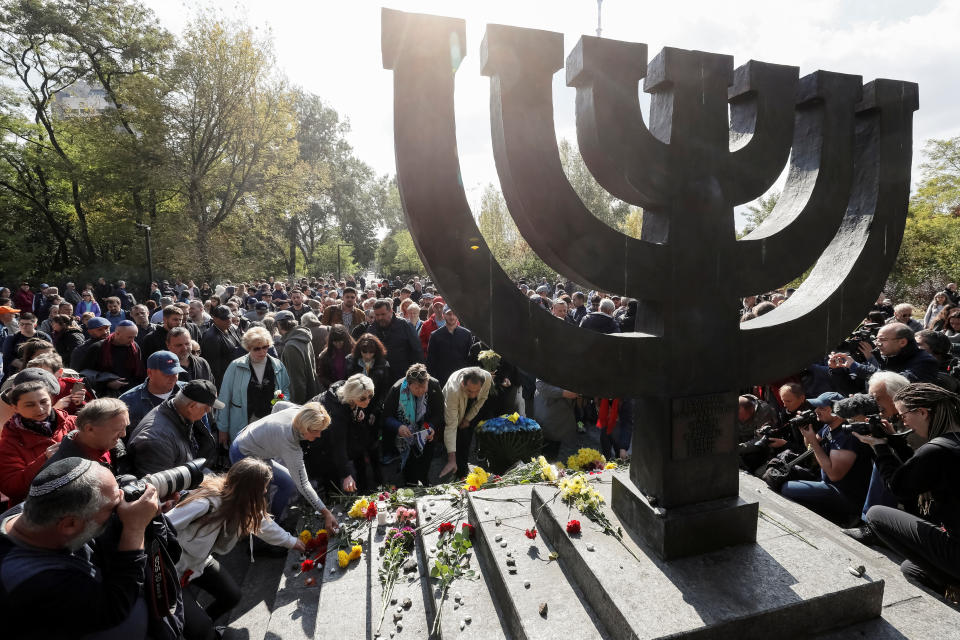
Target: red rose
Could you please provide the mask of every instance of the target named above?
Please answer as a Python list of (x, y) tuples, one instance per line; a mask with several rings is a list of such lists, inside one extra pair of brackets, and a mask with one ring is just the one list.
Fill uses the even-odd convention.
[(375, 502), (370, 502), (368, 506), (365, 511), (365, 517), (367, 520), (371, 520), (376, 517), (377, 513), (377, 507)]
[(451, 532), (455, 532), (455, 525), (449, 522), (444, 522), (439, 525), (438, 531), (441, 535), (445, 533)]
[(300, 567), (303, 573), (310, 571), (314, 568), (314, 561), (308, 558), (302, 561)]
[(468, 492), (470, 492), (477, 491), (477, 487), (473, 485), (470, 485), (468, 488)]
[(577, 535), (581, 533), (581, 523), (577, 520), (574, 519), (567, 522), (566, 530), (569, 535)]
[(533, 529), (526, 529), (524, 533), (526, 537), (532, 540), (536, 538), (537, 532), (536, 528), (531, 528)]
[(462, 523), (462, 533), (470, 539), (474, 538), (475, 531), (475, 527), (468, 523)]

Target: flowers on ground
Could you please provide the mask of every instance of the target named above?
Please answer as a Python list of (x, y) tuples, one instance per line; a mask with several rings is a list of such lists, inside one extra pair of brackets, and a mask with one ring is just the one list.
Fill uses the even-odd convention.
[(562, 500), (571, 506), (575, 507), (585, 514), (589, 511), (599, 512), (600, 505), (604, 503), (604, 499), (588, 481), (582, 473), (578, 473), (560, 479), (558, 486)]
[(312, 532), (307, 529), (300, 532), (298, 537), (301, 542), (305, 545), (309, 543), (313, 538)]
[(603, 469), (610, 470), (618, 468), (618, 467), (617, 463), (610, 461), (609, 463), (608, 461)]
[(358, 519), (366, 517), (366, 512), (370, 504), (365, 498), (361, 497), (355, 501), (348, 512), (349, 517)]
[(566, 526), (566, 532), (570, 535), (577, 535), (581, 533), (581, 524), (579, 520), (573, 519), (569, 520)]
[(314, 567), (314, 562), (311, 558), (307, 558), (301, 562), (300, 569), (302, 573), (310, 572)]
[(526, 537), (532, 540), (536, 538), (537, 532), (536, 528), (531, 528), (533, 529), (526, 529), (524, 533)]
[(468, 523), (462, 523), (462, 531), (463, 535), (468, 537), (470, 540), (474, 539), (475, 531), (475, 527)]
[(417, 510), (413, 508), (409, 508), (401, 506), (396, 509), (396, 523), (409, 522), (415, 522), (417, 517)]
[(345, 568), (349, 563), (349, 556), (347, 552), (341, 549), (337, 552), (338, 559), (338, 563), (341, 568)]
[(351, 550), (348, 556), (348, 560), (350, 561), (358, 559), (362, 556), (362, 547), (359, 545), (354, 545)]
[(439, 534), (443, 535), (442, 534), (455, 531), (455, 526), (450, 522), (444, 522), (439, 525), (438, 530)]
[(377, 513), (377, 507), (375, 502), (369, 502), (366, 509), (364, 511), (364, 516), (367, 520), (371, 520), (376, 517)]
[(604, 469), (606, 464), (606, 460), (600, 452), (594, 449), (588, 448), (581, 448), (577, 453), (568, 457), (567, 463), (567, 467), (573, 470), (582, 470), (587, 471)]
[(558, 478), (558, 472), (555, 466), (551, 465), (543, 455), (537, 457), (536, 461), (539, 466), (539, 468), (544, 480), (550, 482), (556, 482)]
[(485, 485), (489, 478), (489, 474), (485, 470), (478, 466), (473, 468), (471, 472), (467, 476), (465, 480), (465, 484), (463, 488), (468, 491), (474, 491)]

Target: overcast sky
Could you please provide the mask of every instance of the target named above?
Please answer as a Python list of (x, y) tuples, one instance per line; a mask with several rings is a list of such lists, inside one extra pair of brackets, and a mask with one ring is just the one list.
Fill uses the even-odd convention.
[[(960, 2), (924, 0), (806, 0), (802, 1), (744, 0), (725, 2), (604, 0), (602, 8), (603, 37), (647, 43), (651, 59), (664, 45), (734, 55), (735, 67), (750, 59), (799, 66), (801, 76), (819, 69), (862, 75), (865, 82), (880, 77), (913, 81), (920, 85), (920, 109), (914, 117), (914, 181), (919, 177), (918, 166), (925, 139), (960, 136)], [(390, 3), (361, 0), (216, 0), (208, 4), (255, 27), (271, 30), (280, 67), (291, 81), (316, 94), (351, 121), (351, 140), (358, 156), (382, 174), (395, 174), (392, 129), (392, 73), (383, 69), (380, 54), (380, 7), (465, 18), (467, 31), (466, 57), (457, 75), (456, 107), (460, 162), (468, 196), (475, 207), (484, 184), (499, 185), (492, 153), (489, 123), (489, 79), (479, 74), (479, 45), (488, 22), (564, 32), (567, 53), (582, 34), (596, 35), (597, 0), (396, 0)], [(554, 81), (554, 106), (557, 137), (576, 141), (573, 113), (575, 90), (564, 85), (562, 69)], [(145, 0), (166, 28), (178, 33), (197, 10), (196, 4), (172, 0)]]

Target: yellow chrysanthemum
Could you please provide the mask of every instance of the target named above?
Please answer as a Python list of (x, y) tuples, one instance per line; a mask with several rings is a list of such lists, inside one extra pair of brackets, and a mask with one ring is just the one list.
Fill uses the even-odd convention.
[(614, 462), (607, 462), (604, 468), (608, 470), (614, 469), (618, 468), (618, 465)]
[(349, 517), (354, 518), (363, 518), (365, 515), (365, 511), (369, 505), (368, 501), (364, 498), (358, 498), (353, 504), (348, 513)]
[(298, 537), (301, 542), (305, 544), (309, 542), (313, 537), (312, 533), (308, 530), (305, 529), (300, 533)]
[(354, 545), (351, 550), (348, 557), (348, 561), (351, 560), (355, 560), (360, 558), (362, 554), (362, 547), (359, 545)]
[(568, 457), (567, 466), (572, 469), (577, 470), (582, 470), (592, 466), (593, 463), (598, 462), (602, 465), (605, 463), (605, 459), (599, 451), (589, 448), (581, 448), (577, 453)]
[(338, 563), (341, 568), (345, 568), (349, 563), (349, 555), (343, 550), (339, 550), (337, 556), (338, 554)]

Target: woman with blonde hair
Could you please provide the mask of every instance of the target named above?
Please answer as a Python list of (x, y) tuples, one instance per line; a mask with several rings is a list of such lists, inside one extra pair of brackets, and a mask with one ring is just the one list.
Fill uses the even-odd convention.
[(331, 418), (325, 408), (318, 402), (309, 402), (301, 407), (288, 402), (278, 402), (274, 407), (272, 414), (249, 425), (240, 432), (234, 440), (229, 451), (231, 464), (248, 457), (256, 457), (270, 462), (273, 473), (271, 485), (275, 492), (271, 500), (270, 512), (278, 520), (282, 520), (289, 503), (298, 491), (316, 511), (324, 516), (327, 530), (334, 530), (338, 528), (337, 520), (323, 503), (310, 483), (304, 463), (301, 441), (313, 442), (330, 426)]
[(232, 466), (227, 475), (208, 475), (199, 486), (166, 515), (177, 531), (177, 539), (182, 551), (176, 566), (182, 584), (198, 587), (214, 596), (214, 601), (203, 610), (188, 591), (184, 591), (184, 625), (183, 636), (189, 640), (215, 637), (213, 622), (234, 607), (240, 600), (241, 590), (228, 571), (224, 571), (212, 554), (222, 555), (231, 551), (239, 539), (252, 534), (269, 544), (304, 551), (304, 545), (300, 540), (285, 531), (268, 516), (266, 495), (272, 474), (269, 464), (254, 458), (247, 458)]
[(290, 381), (286, 369), (280, 360), (267, 353), (273, 343), (272, 335), (263, 327), (252, 327), (242, 336), (242, 346), (249, 353), (231, 362), (225, 371), (220, 388), (219, 400), (226, 406), (219, 411), (217, 420), (221, 443), (228, 445), (244, 427), (253, 422), (271, 414), (273, 402), (278, 391), (286, 398), (290, 398)]

